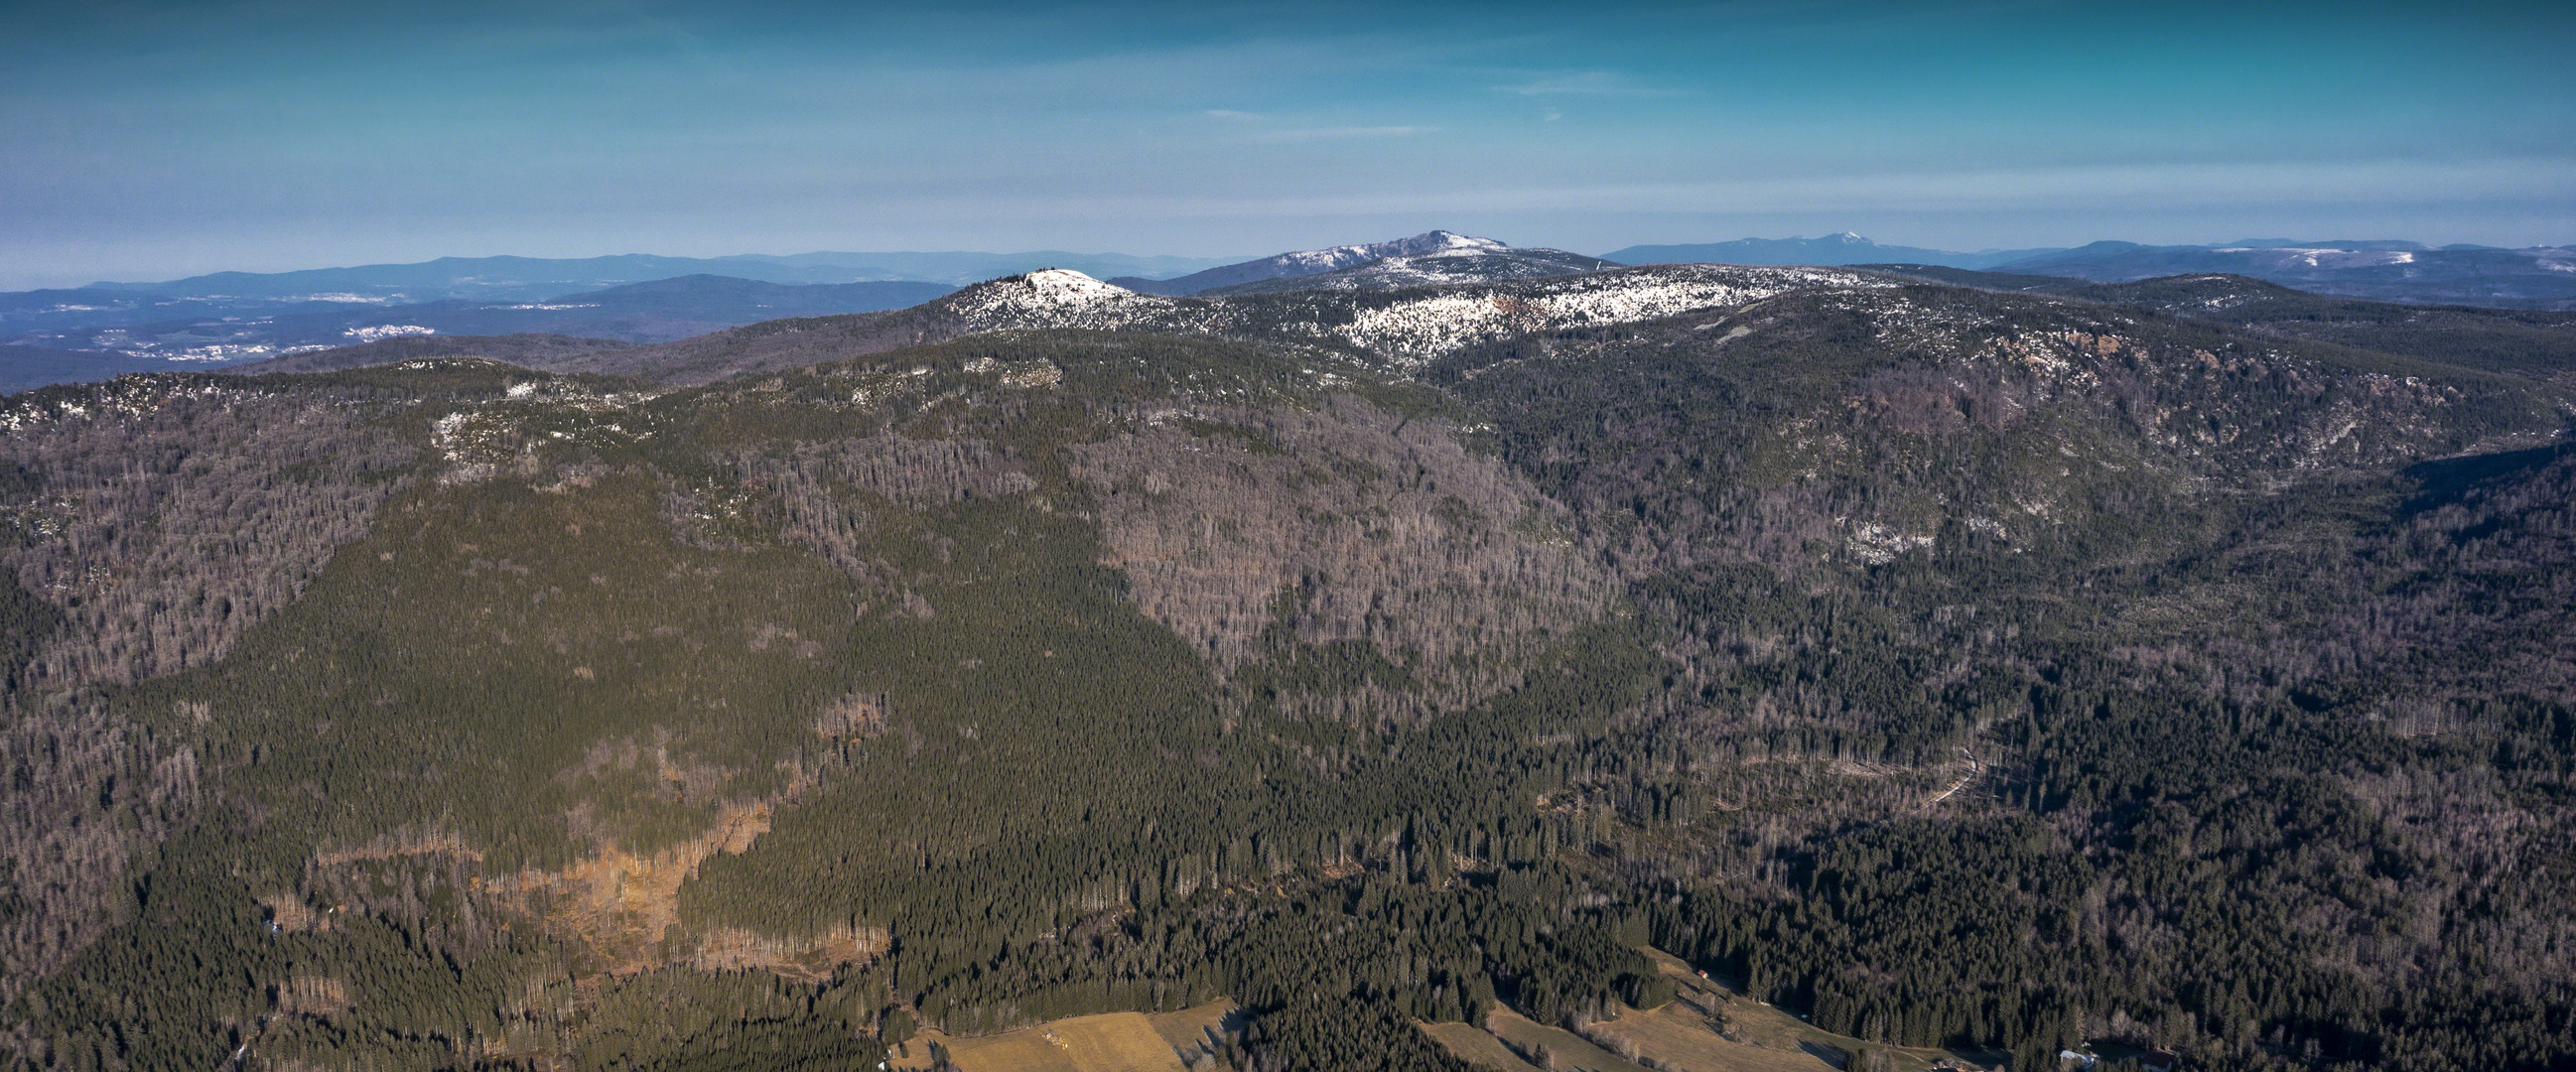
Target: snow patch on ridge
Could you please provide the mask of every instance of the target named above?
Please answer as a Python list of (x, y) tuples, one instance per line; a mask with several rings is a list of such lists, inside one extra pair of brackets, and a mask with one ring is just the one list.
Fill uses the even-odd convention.
[(1456, 349), (1515, 334), (1653, 320), (1704, 310), (1736, 307), (1797, 291), (1821, 289), (1886, 289), (1896, 284), (1876, 276), (1831, 268), (1784, 268), (1694, 264), (1661, 266), (1454, 285), (1407, 292), (1299, 291), (1275, 294), (1179, 299), (1140, 294), (1074, 272), (1051, 271), (981, 283), (940, 301), (962, 321), (963, 333), (1019, 329), (1141, 330), (1215, 335), (1280, 333), (1361, 347), (1397, 368), (1415, 368)]
[(1363, 245), (1349, 245), (1283, 254), (1269, 260), (1273, 263), (1305, 270), (1294, 274), (1319, 274), (1386, 258), (1489, 253), (1510, 250), (1500, 241), (1461, 235), (1441, 229), (1413, 237)]
[(1490, 286), (1464, 286), (1439, 294), (1356, 311), (1350, 324), (1332, 332), (1355, 344), (1384, 354), (1403, 365), (1418, 365), (1446, 352), (1503, 335), (1597, 325), (1652, 320), (1706, 309), (1738, 306), (1799, 290), (1823, 288), (1887, 288), (1892, 282), (1856, 273), (1819, 269), (1752, 269), (1725, 266), (1689, 265), (1537, 279)]

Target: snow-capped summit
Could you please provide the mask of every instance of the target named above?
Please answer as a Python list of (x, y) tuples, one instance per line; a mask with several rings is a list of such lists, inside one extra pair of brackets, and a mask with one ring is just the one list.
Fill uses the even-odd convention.
[(1210, 270), (1216, 272), (1253, 265), (1275, 265), (1308, 270), (1275, 273), (1271, 276), (1310, 274), (1337, 270), (1392, 257), (1471, 254), (1504, 251), (1512, 248), (1498, 241), (1462, 235), (1444, 230), (1435, 230), (1412, 237), (1362, 245), (1348, 245), (1283, 254), (1260, 261)]
[(1377, 258), (1331, 272), (1276, 277), (1199, 292), (1205, 297), (1307, 290), (1384, 290), (1404, 287), (1523, 279), (1601, 271), (1618, 266), (1601, 259), (1545, 248), (1511, 247), (1485, 240), (1434, 232), (1452, 241), (1421, 253)]
[(1148, 293), (1179, 295), (1193, 294), (1260, 281), (1323, 274), (1391, 258), (1427, 256), (1465, 256), (1511, 252), (1513, 247), (1495, 240), (1463, 235), (1444, 230), (1434, 230), (1415, 236), (1381, 242), (1298, 251), (1222, 266), (1170, 280), (1123, 279), (1118, 282)]
[(977, 326), (1079, 327), (1102, 326), (1104, 314), (1115, 320), (1117, 312), (1168, 306), (1168, 299), (1143, 295), (1073, 270), (1050, 268), (1021, 275), (1004, 277), (967, 287), (937, 302)]
[(1066, 302), (1087, 302), (1111, 294), (1125, 294), (1130, 292), (1077, 271), (1067, 269), (1049, 268), (1028, 273), (1018, 278), (1023, 286), (1043, 300)]
[(961, 308), (1007, 305), (1019, 307), (1086, 306), (1140, 296), (1124, 288), (1070, 269), (1048, 268), (1020, 275), (1000, 277), (963, 288), (943, 300), (949, 306)]

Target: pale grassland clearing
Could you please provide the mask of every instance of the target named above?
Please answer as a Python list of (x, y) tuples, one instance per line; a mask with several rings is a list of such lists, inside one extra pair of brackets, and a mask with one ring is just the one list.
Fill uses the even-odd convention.
[(1198, 1050), (1213, 1051), (1230, 1029), (1239, 1030), (1241, 1024), (1234, 1022), (1238, 1007), (1230, 998), (1220, 998), (1197, 1006), (1165, 1013), (1147, 1014), (1148, 1023), (1177, 1051)]
[(1489, 1032), (1468, 1023), (1452, 1021), (1420, 1024), (1421, 1029), (1456, 1057), (1474, 1064), (1504, 1072), (1543, 1072), (1539, 1068), (1524, 1061)]
[(1793, 1048), (1784, 1050), (1730, 1041), (1717, 1034), (1705, 1017), (1677, 1000), (1653, 1011), (1627, 1011), (1613, 1021), (1593, 1025), (1590, 1030), (1603, 1041), (1619, 1047), (1633, 1047), (1640, 1056), (1680, 1072), (1820, 1072), (1833, 1067), (1817, 1055)]
[(1664, 1072), (1819, 1072), (1842, 1067), (1864, 1051), (1883, 1054), (1892, 1072), (1921, 1072), (1942, 1061), (1969, 1067), (1972, 1063), (1940, 1049), (1885, 1046), (1823, 1031), (1785, 1012), (1703, 978), (1678, 959), (1650, 948), (1644, 951), (1675, 986), (1677, 999), (1651, 1010), (1622, 1009), (1615, 1018), (1586, 1025), (1580, 1034), (1538, 1024), (1498, 1006), (1482, 1028), (1458, 1022), (1423, 1025), (1423, 1030), (1458, 1057), (1503, 1072), (1531, 1072), (1543, 1054), (1556, 1069), (1589, 1072), (1641, 1072), (1648, 1062)]
[(1522, 1053), (1536, 1055), (1542, 1047), (1549, 1058), (1547, 1065), (1562, 1072), (1650, 1072), (1642, 1066), (1620, 1057), (1568, 1031), (1539, 1024), (1498, 1005), (1486, 1017), (1486, 1026), (1492, 1034)]
[(1970, 1062), (1938, 1048), (1900, 1047), (1872, 1043), (1822, 1030), (1780, 1009), (1703, 978), (1680, 959), (1650, 948), (1644, 951), (1675, 985), (1677, 1000), (1651, 1011), (1626, 1010), (1613, 1020), (1591, 1025), (1586, 1031), (1615, 1045), (1632, 1042), (1639, 1054), (1684, 1072), (1811, 1072), (1833, 1066), (1841, 1056), (1873, 1051), (1884, 1054), (1893, 1072), (1919, 1072), (1945, 1060), (1960, 1066)]
[(932, 1065), (931, 1044), (938, 1043), (962, 1072), (1186, 1072), (1180, 1051), (1202, 1049), (1212, 1032), (1220, 1032), (1235, 1007), (1231, 1001), (1222, 999), (1183, 1010), (1157, 1014), (1122, 1012), (1067, 1018), (993, 1036), (954, 1038), (936, 1031), (923, 1031), (905, 1046), (906, 1053), (889, 1061), (894, 1069), (927, 1069)]

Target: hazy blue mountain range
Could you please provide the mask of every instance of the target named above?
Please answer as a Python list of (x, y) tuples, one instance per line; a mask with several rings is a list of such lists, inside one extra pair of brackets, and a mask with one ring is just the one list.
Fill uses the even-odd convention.
[(298, 302), (226, 308), (201, 302), (142, 304), (120, 309), (24, 310), (0, 314), (0, 323), (18, 329), (0, 339), (47, 353), (87, 352), (83, 358), (9, 359), (0, 368), (0, 380), (15, 389), (137, 371), (225, 365), (297, 352), (405, 336), (553, 334), (633, 342), (664, 342), (765, 320), (878, 311), (916, 305), (954, 289), (943, 282), (893, 281), (794, 285), (709, 275), (691, 275), (525, 302), (478, 302), (455, 299), (400, 305)]
[(1834, 266), (1900, 262), (1973, 269), (1989, 268), (2057, 250), (2041, 248), (1960, 252), (1903, 246), (1881, 245), (1855, 233), (1847, 232), (1815, 238), (1758, 239), (1748, 238), (1716, 243), (1630, 246), (1601, 255), (1605, 259), (1630, 264), (1685, 263), (1728, 263), (1758, 265), (1813, 265)]
[(785, 256), (745, 255), (706, 258), (625, 255), (572, 259), (514, 257), (445, 258), (410, 264), (383, 264), (270, 273), (221, 272), (156, 283), (97, 282), (80, 291), (124, 291), (157, 296), (421, 302), (450, 298), (485, 301), (523, 301), (702, 273), (794, 285), (900, 280), (964, 283), (1047, 267), (1062, 267), (1098, 275), (1166, 276), (1189, 272), (1221, 263), (1221, 259), (1041, 251), (1009, 253), (957, 252), (819, 252)]
[(901, 309), (938, 297), (959, 284), (1051, 267), (1080, 272), (1140, 294), (1171, 296), (1245, 294), (1309, 289), (1372, 290), (1587, 273), (1620, 263), (1887, 265), (1906, 272), (1983, 272), (1971, 285), (1987, 289), (2056, 290), (2055, 279), (2118, 282), (2177, 275), (2230, 274), (2328, 295), (2378, 300), (2547, 310), (2576, 308), (2576, 252), (2565, 248), (2430, 247), (2410, 241), (2251, 239), (2224, 246), (2160, 246), (2102, 241), (2078, 248), (1961, 252), (1883, 245), (1849, 232), (1824, 237), (1628, 247), (1599, 258), (1435, 230), (1407, 238), (1300, 251), (1212, 266), (1204, 259), (1061, 253), (824, 253), (696, 259), (636, 255), (568, 261), (496, 256), (267, 274), (221, 273), (153, 284), (118, 284), (0, 294), (0, 383), (14, 389), (172, 367), (226, 365), (393, 337), (543, 334), (643, 343), (668, 342), (761, 321)]
[(2346, 241), (2310, 244), (2266, 241), (2233, 246), (2146, 246), (2122, 242), (2099, 242), (2075, 249), (2046, 253), (1993, 266), (2001, 271), (2078, 277), (2098, 281), (2125, 281), (2184, 274), (2227, 273), (2257, 278), (2318, 293), (2411, 302), (2452, 302), (2512, 308), (2576, 309), (2576, 250), (2565, 246), (2513, 249), (2473, 246), (2430, 247), (2399, 241)]
[(1606, 259), (1631, 264), (1665, 263), (1804, 264), (1834, 266), (1873, 264), (1923, 266), (2123, 282), (2169, 275), (2216, 273), (2242, 275), (2324, 294), (2418, 303), (2459, 303), (2509, 308), (2576, 309), (2576, 249), (2546, 246), (2512, 250), (2472, 245), (2433, 247), (2403, 239), (2337, 240), (2250, 239), (2229, 244), (2156, 246), (2106, 240), (2071, 249), (1991, 250), (1971, 253), (1879, 244), (1847, 232), (1815, 239), (1745, 239), (1709, 244), (1633, 246), (1603, 254)]

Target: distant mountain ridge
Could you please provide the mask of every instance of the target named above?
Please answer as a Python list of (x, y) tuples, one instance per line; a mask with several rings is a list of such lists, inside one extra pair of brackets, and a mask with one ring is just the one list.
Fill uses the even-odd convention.
[(1819, 237), (1631, 246), (1599, 258), (1434, 229), (1408, 238), (1310, 249), (1218, 265), (1207, 259), (1071, 253), (819, 253), (701, 259), (637, 255), (567, 260), (493, 256), (275, 273), (219, 273), (160, 283), (123, 283), (0, 294), (0, 383), (16, 389), (156, 369), (224, 366), (393, 337), (546, 334), (639, 343), (667, 342), (763, 321), (895, 310), (935, 299), (960, 283), (1013, 278), (1052, 268), (1080, 274), (1140, 296), (1238, 296), (1306, 290), (1352, 291), (1530, 279), (1597, 272), (1623, 264), (1879, 266), (1903, 273), (1977, 272), (1979, 280), (1947, 280), (1987, 289), (2055, 291), (2050, 279), (2118, 283), (2152, 278), (2227, 274), (2342, 298), (2532, 310), (2576, 310), (2576, 248), (2431, 245), (2405, 240), (2251, 238), (2224, 245), (2155, 245), (2105, 240), (2074, 248), (1960, 252), (1880, 244), (1851, 231)]
[(637, 343), (665, 342), (761, 321), (881, 311), (927, 302), (955, 289), (941, 282), (893, 281), (798, 285), (698, 274), (527, 301), (482, 302), (452, 299), (413, 304), (315, 302), (217, 303), (203, 301), (143, 302), (100, 308), (57, 300), (51, 307), (31, 300), (0, 306), (0, 344), (11, 344), (0, 367), (0, 382), (12, 390), (132, 372), (229, 365), (395, 337), (550, 334)]
[(161, 282), (101, 282), (63, 294), (102, 291), (175, 296), (210, 296), (331, 301), (540, 300), (578, 292), (691, 275), (713, 275), (792, 285), (890, 281), (965, 283), (1057, 265), (1098, 274), (1167, 275), (1188, 272), (1221, 263), (1220, 259), (1041, 250), (1012, 253), (952, 252), (820, 252), (792, 255), (744, 255), (698, 258), (634, 254), (571, 259), (501, 256), (470, 258), (446, 257), (424, 262), (310, 269), (275, 273), (221, 272)]
[(1800, 265), (1841, 266), (1881, 263), (1914, 263), (1979, 270), (2057, 251), (2050, 248), (1958, 252), (1915, 247), (1883, 245), (1849, 231), (1816, 238), (1757, 239), (1749, 238), (1719, 243), (1632, 246), (1603, 254), (1604, 259), (1631, 264), (1684, 263), (1726, 263), (1756, 265)]
[[(1445, 230), (1435, 230), (1415, 236), (1381, 242), (1292, 252), (1215, 267), (1176, 278), (1159, 280), (1130, 276), (1112, 277), (1107, 282), (1139, 293), (1179, 296), (1224, 292), (1240, 292), (1238, 288), (1352, 270), (1383, 261), (1443, 257), (1455, 266), (1441, 278), (1396, 282), (1385, 285), (1410, 285), (1415, 282), (1457, 282), (1475, 278), (1512, 278), (1557, 272), (1530, 273), (1518, 263), (1503, 269), (1503, 275), (1476, 275), (1469, 266), (1479, 258), (1522, 259), (1555, 256), (1585, 260), (1597, 268), (1599, 260), (1547, 249), (1520, 249), (1492, 239), (1468, 236)], [(1563, 271), (1590, 270), (1569, 259)]]
[(2514, 249), (2462, 244), (2436, 248), (2412, 241), (2383, 239), (2312, 242), (2286, 239), (2251, 239), (2224, 245), (2151, 245), (2101, 240), (2081, 247), (1963, 252), (1879, 244), (1851, 232), (1814, 239), (1748, 239), (1696, 245), (1631, 246), (1604, 255), (1608, 259), (1630, 263), (1810, 264), (1823, 266), (1906, 265), (2119, 282), (2174, 275), (2215, 274), (2242, 275), (2321, 294), (2415, 303), (2459, 303), (2503, 308), (2576, 309), (2576, 248), (2543, 246)]
[(919, 306), (883, 312), (752, 325), (671, 343), (591, 353), (566, 352), (545, 370), (635, 376), (675, 384), (699, 384), (995, 331), (1111, 331), (1282, 340), (1375, 354), (1390, 367), (1413, 368), (1465, 347), (1521, 333), (1644, 320), (1753, 302), (1801, 290), (1891, 290), (1897, 281), (1870, 273), (1812, 268), (1671, 265), (1500, 279), (1467, 279), (1444, 285), (1403, 288), (1317, 287), (1215, 296), (1177, 297), (1142, 294), (1067, 270), (1048, 270), (976, 284)]
[(1308, 290), (1380, 290), (1459, 283), (1492, 282), (1586, 273), (1626, 266), (1606, 260), (1552, 249), (1505, 248), (1496, 250), (1444, 251), (1421, 255), (1389, 257), (1325, 273), (1274, 278), (1200, 291), (1199, 296), (1210, 297)]
[(2412, 242), (2370, 241), (2300, 244), (2266, 242), (2227, 246), (2149, 246), (2123, 242), (2099, 242), (1994, 266), (1999, 271), (2074, 277), (2101, 282), (2121, 282), (2174, 275), (2237, 274), (2320, 294), (2419, 303), (2460, 303), (2496, 307), (2553, 310), (2576, 310), (2576, 248), (2544, 246), (2515, 249), (2475, 246), (2428, 247)]

